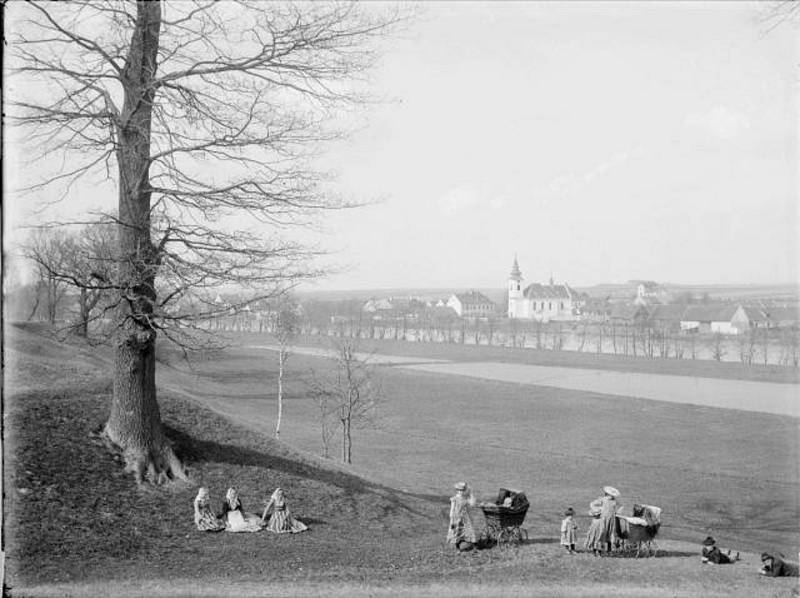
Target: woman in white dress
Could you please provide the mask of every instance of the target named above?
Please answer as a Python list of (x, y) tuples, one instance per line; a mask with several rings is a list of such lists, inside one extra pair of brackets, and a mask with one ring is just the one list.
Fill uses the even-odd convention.
[[(277, 488), (273, 493), (266, 505), (261, 519), (262, 524), (266, 523), (266, 528), (269, 531), (277, 533), (299, 533), (307, 530), (308, 528), (305, 524), (293, 518), (289, 509), (285, 501), (285, 496), (282, 488)], [(272, 511), (271, 515), (268, 514), (271, 509)], [(269, 522), (266, 522), (269, 515)]]
[(460, 550), (469, 550), (473, 548), (477, 541), (468, 508), (475, 505), (475, 501), (469, 488), (465, 482), (460, 482), (455, 485), (457, 492), (455, 496), (451, 497), (450, 522), (447, 538), (447, 542), (454, 545)]
[(237, 490), (232, 486), (226, 493), (226, 499), (223, 504), (223, 511), (220, 517), (225, 521), (225, 531), (234, 532), (255, 532), (260, 531), (263, 527), (261, 520), (256, 514), (246, 513), (239, 498)]

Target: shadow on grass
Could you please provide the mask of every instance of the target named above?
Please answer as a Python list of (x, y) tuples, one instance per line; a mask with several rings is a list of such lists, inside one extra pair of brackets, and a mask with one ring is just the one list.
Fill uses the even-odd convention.
[[(241, 466), (250, 466), (276, 470), (308, 479), (320, 481), (353, 492), (379, 494), (394, 507), (417, 515), (428, 516), (431, 514), (414, 509), (403, 501), (402, 492), (386, 486), (369, 482), (358, 476), (342, 471), (338, 471), (230, 444), (225, 444), (196, 438), (179, 429), (164, 424), (165, 433), (173, 443), (177, 455), (186, 462), (203, 462), (222, 463)], [(406, 493), (406, 496), (432, 500), (424, 495)]]
[(618, 552), (613, 553), (610, 558), (629, 559), (663, 558), (669, 558), (698, 557), (700, 552), (694, 552), (675, 550), (666, 550), (660, 549), (655, 553), (650, 553), (645, 549), (637, 556), (636, 551)]
[(559, 538), (546, 537), (542, 538), (533, 538), (529, 537), (521, 543), (526, 545), (531, 544), (556, 544), (560, 542)]

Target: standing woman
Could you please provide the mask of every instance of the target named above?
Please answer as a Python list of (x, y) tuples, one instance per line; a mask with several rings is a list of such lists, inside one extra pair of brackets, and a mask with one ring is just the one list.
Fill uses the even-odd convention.
[(611, 552), (612, 541), (615, 535), (615, 519), (618, 508), (617, 500), (620, 496), (620, 492), (616, 488), (606, 485), (603, 489), (604, 494), (599, 500), (601, 503), (602, 532), (600, 540), (605, 546), (607, 552)]
[(451, 505), (449, 518), (450, 522), (447, 538), (447, 542), (455, 545), (457, 549), (462, 551), (471, 550), (475, 545), (477, 541), (468, 508), (475, 505), (475, 501), (469, 488), (465, 482), (460, 482), (455, 485), (457, 491), (455, 496), (450, 498)]
[(194, 501), (194, 519), (197, 529), (201, 531), (209, 531), (213, 532), (225, 530), (225, 523), (213, 514), (210, 503), (209, 492), (207, 488), (201, 486)]
[[(299, 533), (307, 530), (308, 528), (305, 524), (293, 518), (286, 504), (283, 489), (277, 488), (272, 495), (266, 505), (261, 519), (262, 525), (266, 523), (266, 530), (277, 533)], [(267, 524), (268, 513), (272, 508), (272, 513)]]

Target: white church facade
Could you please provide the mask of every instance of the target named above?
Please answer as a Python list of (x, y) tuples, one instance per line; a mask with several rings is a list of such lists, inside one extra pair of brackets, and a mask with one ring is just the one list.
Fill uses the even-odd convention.
[(548, 285), (534, 283), (524, 286), (523, 277), (515, 256), (508, 282), (508, 318), (548, 322), (552, 320), (569, 321), (580, 319), (580, 310), (584, 302), (584, 296), (565, 284), (556, 285), (551, 277)]

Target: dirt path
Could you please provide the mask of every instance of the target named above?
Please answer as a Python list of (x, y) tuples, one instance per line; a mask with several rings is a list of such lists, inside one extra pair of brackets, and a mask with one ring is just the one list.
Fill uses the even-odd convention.
[[(455, 375), (520, 384), (551, 387), (670, 402), (800, 417), (800, 385), (644, 373), (492, 362), (474, 362), (464, 363), (433, 359), (377, 354), (359, 354), (363, 358), (369, 358), (371, 363), (442, 374)], [(320, 357), (331, 356), (331, 352), (325, 349), (297, 347), (294, 352)], [(267, 350), (278, 350), (275, 345), (257, 345), (248, 348)]]

